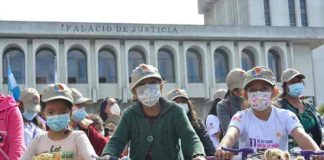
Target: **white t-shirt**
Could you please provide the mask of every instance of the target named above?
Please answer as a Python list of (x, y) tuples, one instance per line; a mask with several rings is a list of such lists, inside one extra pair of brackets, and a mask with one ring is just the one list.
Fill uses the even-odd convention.
[(239, 146), (241, 148), (263, 149), (274, 148), (278, 148), (287, 152), (288, 148), (288, 137), (294, 129), (298, 127), (303, 127), (294, 113), (288, 110), (280, 109), (272, 106), (272, 110), (269, 119), (266, 121), (261, 120), (255, 116), (251, 108), (241, 111), (237, 112), (232, 118), (229, 126), (233, 126), (237, 127), (240, 131)]
[(48, 136), (48, 132), (44, 132), (39, 135), (34, 139), (32, 141), (27, 150), (22, 157), (21, 160), (31, 160), (33, 156), (36, 156), (42, 153), (46, 153), (57, 152), (61, 151), (62, 153), (62, 160), (88, 160), (95, 159), (91, 157), (92, 155), (96, 156), (96, 154), (88, 138), (84, 132), (82, 131), (72, 131), (72, 132), (69, 136), (64, 139), (60, 140), (51, 140)]
[(213, 143), (214, 147), (217, 148), (219, 144), (219, 140), (217, 136), (216, 137), (216, 133), (220, 132), (220, 123), (218, 117), (214, 115), (211, 114), (207, 116), (206, 121), (206, 125), (208, 133), (210, 138)]

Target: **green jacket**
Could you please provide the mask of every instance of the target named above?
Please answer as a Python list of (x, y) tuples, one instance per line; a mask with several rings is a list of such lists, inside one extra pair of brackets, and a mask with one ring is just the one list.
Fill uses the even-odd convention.
[(159, 115), (154, 121), (151, 128), (149, 120), (144, 114), (141, 103), (138, 102), (128, 108), (123, 114), (123, 116), (110, 140), (106, 145), (103, 151), (102, 155), (119, 156), (128, 142), (131, 141), (130, 150), (130, 160), (144, 160), (151, 147), (152, 156), (154, 160), (174, 160), (183, 159), (180, 151), (181, 149), (179, 145), (179, 138), (181, 141), (182, 151), (193, 157), (196, 155), (205, 155), (203, 146), (190, 123), (183, 109), (176, 104), (161, 97), (159, 101), (161, 108), (161, 112)]

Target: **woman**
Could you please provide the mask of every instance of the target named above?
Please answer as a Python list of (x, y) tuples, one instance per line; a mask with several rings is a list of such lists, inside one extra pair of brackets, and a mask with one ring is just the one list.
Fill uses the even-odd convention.
[[(322, 136), (321, 127), (322, 127), (319, 113), (316, 111), (316, 107), (311, 103), (307, 101), (300, 98), (304, 90), (304, 83), (303, 78), (304, 80), (306, 76), (294, 69), (288, 69), (283, 72), (281, 77), (283, 84), (282, 83), (283, 93), (277, 101), (278, 106), (282, 108), (287, 109), (295, 113), (298, 118), (303, 126), (306, 132), (311, 136), (318, 146), (321, 146), (322, 142)], [(296, 142), (292, 138), (289, 142), (289, 149), (291, 149), (298, 146)]]
[(107, 98), (101, 103), (100, 108), (99, 114), (103, 121), (105, 122), (108, 118), (108, 117), (112, 115), (116, 115), (120, 116), (120, 108), (117, 102), (114, 98), (109, 97)]
[(21, 155), (23, 154), (25, 150), (24, 135), (24, 131), (23, 120), (21, 114), (15, 101), (12, 96), (5, 96), (0, 94), (0, 160), (19, 160)]
[(190, 157), (196, 160), (204, 159), (205, 154), (201, 143), (190, 123), (184, 111), (176, 104), (167, 100), (161, 96), (161, 91), (163, 87), (161, 75), (155, 67), (145, 64), (141, 64), (132, 71), (131, 78), (131, 92), (136, 103), (126, 109), (114, 133), (105, 148), (102, 155), (106, 157), (105, 155), (109, 155), (117, 157), (122, 153), (126, 144), (131, 140), (130, 149), (130, 159), (150, 160), (181, 159), (179, 143), (180, 138), (183, 143), (184, 154), (190, 155)]
[(220, 145), (216, 152), (216, 158), (221, 159), (232, 159), (233, 153), (221, 150), (221, 147), (231, 148), (239, 139), (239, 144), (240, 148), (250, 148), (255, 150), (277, 148), (284, 151), (288, 151), (288, 135), (292, 136), (303, 150), (307, 150), (320, 151), (320, 149), (309, 135), (304, 130), (297, 117), (291, 111), (278, 108), (273, 106), (271, 102), (274, 97), (278, 94), (278, 89), (275, 85), (275, 77), (271, 70), (265, 67), (255, 67), (248, 71), (246, 79), (243, 86), (245, 92), (244, 96), (248, 101), (251, 107), (242, 111), (240, 111), (233, 116), (225, 136), (220, 143)]
[(217, 112), (216, 111), (218, 102), (219, 102), (224, 98), (227, 91), (224, 89), (219, 89), (218, 91), (217, 89), (213, 97), (213, 102), (212, 104), (209, 112), (206, 119), (206, 125), (208, 133), (210, 138), (213, 143), (214, 147), (217, 148), (220, 140), (221, 140), (222, 133), (220, 129), (220, 124), (219, 120), (217, 116)]
[(243, 85), (246, 75), (245, 71), (239, 68), (235, 68), (229, 72), (227, 76), (226, 81), (228, 88), (228, 90), (226, 94), (224, 99), (217, 104), (217, 114), (220, 121), (221, 132), (222, 131), (224, 135), (225, 134), (229, 123), (233, 115), (237, 112), (243, 109), (244, 109), (243, 104), (243, 96), (242, 98)]
[[(204, 147), (205, 152), (207, 156), (213, 156), (215, 152), (215, 146), (214, 148), (213, 143), (210, 139), (203, 123), (200, 118), (198, 118), (196, 111), (195, 111), (191, 101), (189, 99), (188, 95), (185, 90), (181, 89), (174, 89), (170, 91), (169, 90), (167, 97), (168, 100), (173, 101), (180, 105), (185, 112), (191, 124), (199, 138), (202, 143)], [(184, 155), (184, 159), (189, 159), (191, 158), (186, 155)]]
[(25, 152), (21, 160), (30, 160), (37, 156), (40, 157), (45, 154), (50, 155), (59, 159), (68, 159), (89, 160), (93, 160), (92, 156), (96, 156), (95, 150), (93, 148), (88, 138), (84, 132), (80, 131), (71, 130), (68, 126), (72, 112), (73, 101), (72, 94), (71, 90), (65, 85), (60, 83), (51, 84), (46, 87), (45, 88), (42, 95), (43, 106), (43, 113), (46, 119), (47, 125), (49, 127), (49, 131), (41, 134), (34, 139), (32, 141), (26, 152)]
[(26, 148), (27, 148), (32, 139), (33, 139), (42, 132), (46, 129), (41, 122), (38, 116), (39, 113), (41, 109), (40, 108), (40, 96), (37, 90), (36, 90), (32, 88), (27, 88), (23, 90), (21, 98), (21, 102), (22, 114), (24, 122), (24, 136), (25, 144)]

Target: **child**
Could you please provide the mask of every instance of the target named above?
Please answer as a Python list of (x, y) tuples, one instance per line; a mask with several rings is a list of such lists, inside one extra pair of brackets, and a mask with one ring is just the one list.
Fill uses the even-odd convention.
[(245, 92), (243, 97), (247, 98), (251, 107), (235, 114), (232, 118), (225, 136), (222, 140), (219, 147), (216, 152), (216, 158), (221, 159), (232, 159), (233, 154), (229, 152), (221, 150), (220, 147), (224, 147), (231, 148), (239, 139), (239, 147), (242, 148), (263, 149), (278, 148), (284, 151), (288, 151), (288, 135), (291, 135), (302, 149), (317, 151), (320, 149), (309, 135), (304, 130), (295, 114), (290, 111), (273, 107), (271, 103), (272, 98), (278, 94), (278, 90), (275, 86), (275, 77), (271, 70), (265, 67), (255, 67), (248, 71), (243, 87)]
[(49, 131), (41, 134), (34, 139), (31, 143), (25, 154), (23, 155), (22, 160), (31, 160), (35, 156), (41, 156), (42, 153), (49, 153), (55, 155), (60, 155), (62, 160), (72, 160), (76, 159), (81, 160), (89, 160), (93, 159), (92, 155), (97, 156), (93, 148), (84, 132), (80, 131), (73, 131), (68, 129), (68, 125), (70, 121), (70, 117), (72, 112), (73, 99), (71, 94), (71, 90), (67, 86), (63, 84), (58, 83), (48, 85), (44, 90), (42, 96), (44, 117), (46, 118), (47, 126), (49, 127)]

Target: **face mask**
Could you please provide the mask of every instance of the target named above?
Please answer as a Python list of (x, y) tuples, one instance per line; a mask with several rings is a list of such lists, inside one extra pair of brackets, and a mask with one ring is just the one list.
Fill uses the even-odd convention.
[(153, 107), (158, 101), (161, 95), (160, 88), (160, 84), (147, 84), (140, 86), (136, 88), (136, 91), (138, 99), (141, 103), (147, 107)]
[(30, 112), (26, 111), (23, 113), (23, 117), (27, 120), (30, 121), (34, 119), (36, 117), (37, 113), (33, 112)]
[(181, 108), (186, 112), (184, 113), (188, 113), (189, 112), (189, 108), (187, 103), (176, 103), (181, 106)]
[(46, 122), (49, 128), (54, 131), (60, 131), (66, 128), (68, 125), (70, 121), (69, 113), (65, 114), (49, 116), (46, 117)]
[(74, 112), (73, 110), (72, 116), (73, 120), (77, 121), (78, 122), (79, 122), (85, 118), (86, 118), (87, 114), (87, 112), (86, 112), (84, 107), (81, 108), (76, 110)]
[(259, 92), (248, 92), (248, 99), (249, 103), (253, 109), (257, 110), (258, 111), (263, 111), (267, 109), (270, 106), (271, 102), (271, 98), (272, 92), (261, 92), (257, 91)]
[(114, 115), (120, 115), (120, 108), (118, 104), (116, 103), (112, 105), (111, 108), (111, 113)]
[(304, 84), (302, 83), (298, 83), (294, 84), (288, 86), (289, 91), (288, 89), (288, 94), (293, 97), (298, 97), (303, 93), (304, 89)]

